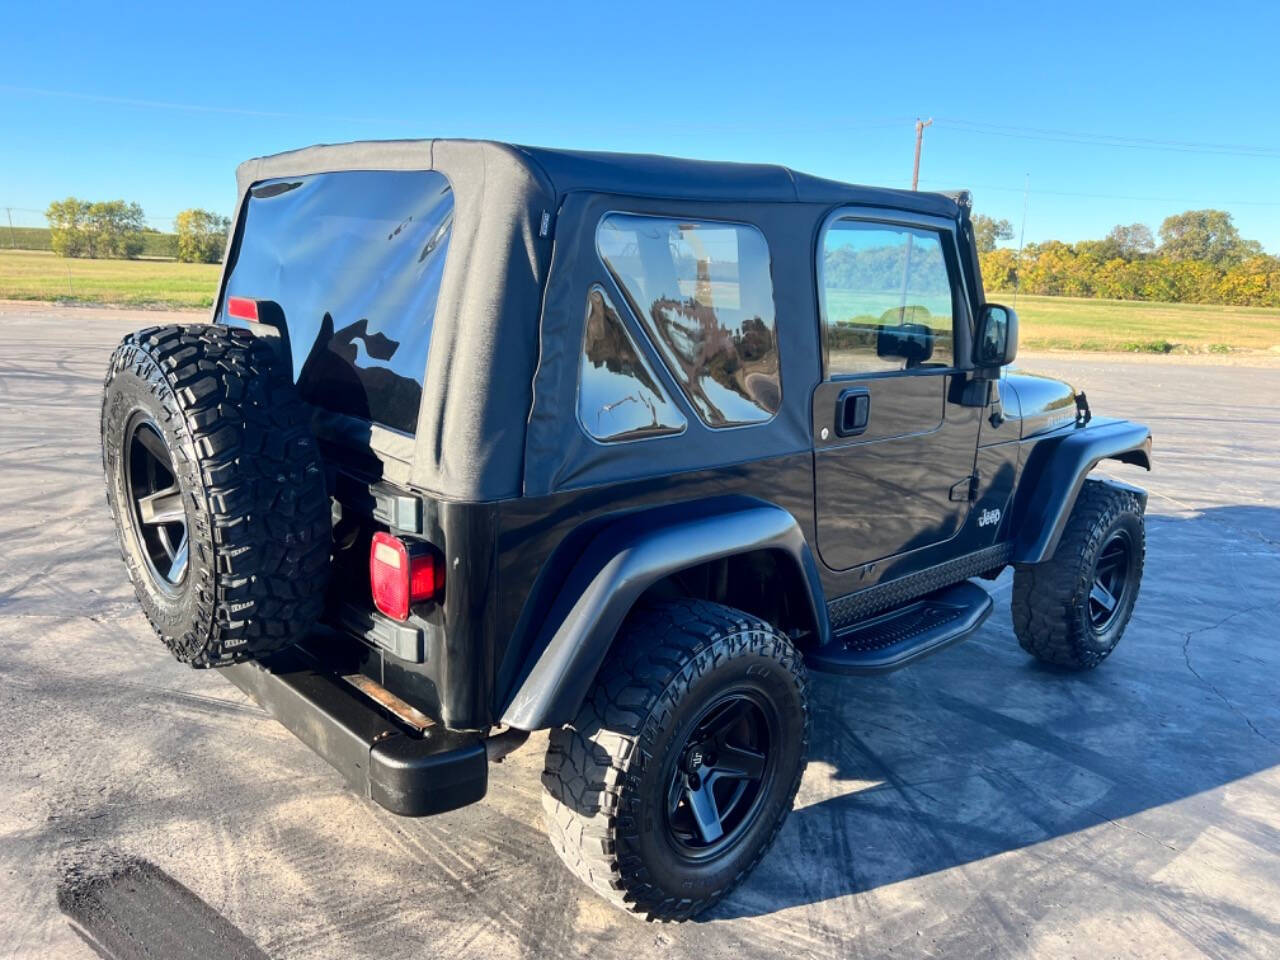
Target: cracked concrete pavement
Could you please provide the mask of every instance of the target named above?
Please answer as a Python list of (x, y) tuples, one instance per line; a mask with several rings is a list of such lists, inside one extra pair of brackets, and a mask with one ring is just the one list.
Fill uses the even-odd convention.
[[(105, 358), (124, 331), (192, 316), (0, 303), (0, 956), (93, 957), (66, 913), (175, 919), (137, 927), (136, 937), (169, 936), (170, 955), (243, 949), (281, 957), (639, 957), (998, 956), (1280, 956), (1280, 367), (1065, 355), (1025, 357), (1021, 364), (1084, 386), (1096, 411), (1147, 421), (1155, 431), (1155, 472), (1114, 471), (1150, 489), (1147, 574), (1133, 622), (1118, 652), (1096, 672), (1072, 676), (1037, 666), (1018, 649), (1008, 622), (1009, 575), (994, 584), (998, 611), (971, 641), (884, 679), (816, 679), (814, 752), (794, 812), (760, 869), (703, 923), (649, 925), (607, 908), (563, 870), (542, 835), (539, 800), (542, 737), (493, 770), (491, 793), (480, 805), (428, 820), (401, 820), (348, 792), (334, 772), (214, 672), (193, 672), (170, 660), (139, 614), (115, 546), (102, 492), (97, 417)], [(85, 887), (84, 877), (131, 878), (123, 886)]]

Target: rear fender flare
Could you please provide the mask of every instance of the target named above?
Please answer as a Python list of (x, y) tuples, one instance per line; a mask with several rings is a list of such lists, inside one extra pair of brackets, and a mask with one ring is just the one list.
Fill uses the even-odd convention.
[[(1069, 433), (1044, 452), (1041, 463), (1025, 471), (1020, 486), (1028, 482), (1035, 485), (1019, 513), (1012, 561), (1016, 564), (1036, 564), (1052, 559), (1078, 496), (1088, 474), (1103, 459), (1113, 459), (1151, 469), (1151, 433), (1145, 425), (1124, 421), (1095, 422)], [(1138, 488), (1112, 481), (1107, 481), (1138, 495), (1145, 509), (1146, 493)]]
[(624, 517), (599, 532), (576, 563), (550, 612), (503, 713), (501, 723), (518, 729), (533, 730), (570, 722), (583, 701), (625, 617), (642, 594), (660, 580), (701, 563), (758, 550), (778, 551), (795, 564), (806, 589), (819, 644), (828, 640), (830, 628), (816, 564), (797, 520), (783, 508), (761, 501), (729, 501), (682, 504), (676, 511), (645, 511)]

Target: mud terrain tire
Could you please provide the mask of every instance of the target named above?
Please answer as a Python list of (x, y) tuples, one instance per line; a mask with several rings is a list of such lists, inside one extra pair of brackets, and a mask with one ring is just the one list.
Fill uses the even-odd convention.
[(1041, 661), (1073, 669), (1088, 669), (1097, 666), (1113, 651), (1123, 635), (1137, 599), (1145, 557), (1145, 531), (1142, 507), (1132, 494), (1096, 480), (1086, 480), (1078, 497), (1054, 555), (1048, 562), (1015, 567), (1011, 609), (1015, 632), (1023, 649)]
[(309, 628), (321, 611), (330, 550), (330, 510), (322, 466), (309, 415), (272, 348), (248, 332), (217, 325), (156, 326), (128, 335), (114, 352), (105, 381), (101, 423), (107, 495), (128, 572), (147, 618), (176, 659), (196, 667), (221, 666), (278, 649)]
[[(683, 920), (706, 910), (741, 882), (767, 852), (791, 808), (805, 766), (809, 735), (808, 684), (803, 662), (787, 638), (766, 623), (740, 611), (707, 601), (681, 600), (641, 608), (628, 618), (595, 684), (572, 725), (551, 731), (544, 773), (544, 814), (553, 846), (569, 869), (606, 899), (621, 908), (657, 920)], [(713, 841), (692, 808), (706, 803), (703, 788), (717, 797), (705, 822), (716, 822), (724, 834)], [(738, 776), (750, 769), (757, 777)]]

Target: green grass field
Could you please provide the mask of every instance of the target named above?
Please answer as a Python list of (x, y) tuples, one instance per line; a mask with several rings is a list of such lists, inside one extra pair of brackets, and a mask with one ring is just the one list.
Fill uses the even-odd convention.
[(197, 308), (211, 306), (221, 269), (218, 264), (191, 264), (152, 260), (97, 260), (62, 258), (46, 252), (0, 250), (0, 299), (58, 301), (137, 306), (164, 306), (176, 308)]
[[(1020, 346), (1032, 350), (1075, 350), (1163, 353), (1222, 353), (1280, 348), (1280, 309), (1019, 295), (1015, 304), (1020, 323)], [(829, 307), (839, 317), (853, 318), (855, 314), (866, 314), (871, 302), (870, 316), (860, 318), (860, 322), (876, 323), (878, 312), (896, 304), (896, 297), (869, 298), (864, 294), (841, 296), (842, 291), (828, 291)], [(988, 300), (1014, 306), (1013, 292), (988, 292)], [(949, 310), (947, 304), (929, 303), (934, 312)]]
[(10, 227), (0, 223), (0, 248), (7, 249), (48, 251), (52, 249), (51, 244), (51, 232), (48, 228), (28, 227)]
[[(1280, 309), (1034, 296), (1018, 296), (1016, 307), (1020, 322), (1021, 344), (1029, 349), (1084, 350), (1198, 353), (1280, 349)], [(1012, 292), (991, 292), (987, 299), (1012, 306)]]
[[(1280, 349), (1280, 309), (1192, 305), (1029, 296), (1020, 296), (1016, 304), (1021, 324), (1021, 345), (1027, 349), (1087, 350), (1197, 353)], [(151, 260), (132, 261), (64, 259), (45, 252), (0, 249), (0, 299), (63, 301), (122, 305), (200, 308), (211, 306), (221, 267)], [(990, 299), (1011, 305), (1011, 292), (990, 293)]]
[[(0, 223), (0, 249), (5, 250), (15, 249), (21, 251), (51, 251), (51, 231), (46, 227), (10, 227), (6, 224)], [(141, 256), (148, 258), (175, 258), (177, 249), (177, 236), (171, 233), (148, 232), (143, 234), (143, 248)]]

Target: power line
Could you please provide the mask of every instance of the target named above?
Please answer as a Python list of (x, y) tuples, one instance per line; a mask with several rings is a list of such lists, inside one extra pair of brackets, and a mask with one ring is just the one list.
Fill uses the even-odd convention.
[(1069, 143), (1172, 152), (1195, 153), (1280, 159), (1280, 148), (1275, 148), (1242, 144), (1230, 144), (1141, 137), (1005, 125), (951, 118), (936, 118), (937, 125), (979, 134), (1019, 139)]
[[(44, 215), (47, 211), (43, 209), (26, 208), (15, 206), (5, 208), (14, 211)], [(145, 215), (143, 219), (156, 220), (174, 220), (177, 216), (149, 215)]]
[[(1169, 197), (1095, 193), (1045, 189), (1037, 189), (1036, 194), (1079, 198), (1155, 202), (1185, 204), (1206, 204), (1212, 206), (1247, 206), (1280, 207), (1280, 201), (1240, 200), (1207, 200), (1203, 198)], [(1021, 186), (985, 184), (967, 184), (965, 188), (1020, 193), (1025, 189)], [(954, 182), (925, 180), (935, 186), (954, 187)]]
[[(1032, 127), (1025, 127), (959, 118), (935, 118), (938, 125), (980, 134), (1020, 139), (1176, 152), (1201, 153), (1280, 159), (1280, 147), (1268, 147), (1249, 144), (1233, 144)], [(270, 119), (312, 119), (339, 122), (372, 123), (391, 123), (396, 121), (387, 118), (272, 111), (217, 105), (123, 97), (94, 93), (0, 84), (0, 93), (70, 99), (140, 108), (222, 114)], [(898, 119), (862, 121), (856, 125), (871, 127), (894, 125)]]
[(97, 94), (0, 84), (0, 93), (59, 98), (151, 109), (159, 109), (189, 112), (222, 114), (270, 119), (304, 119), (360, 123), (389, 123), (396, 122), (386, 118), (342, 116), (255, 110), (224, 106), (130, 98)]
[[(36, 215), (47, 220), (47, 210), (20, 207), (16, 206), (6, 206), (0, 203), (8, 213), (10, 232), (14, 229), (12, 213), (16, 212)], [(144, 214), (142, 219), (149, 226), (154, 228), (158, 225), (167, 225), (172, 226), (176, 224), (177, 216), (170, 216), (148, 215)], [(19, 224), (18, 229), (32, 229), (30, 227)], [(34, 229), (42, 229), (41, 226)]]

